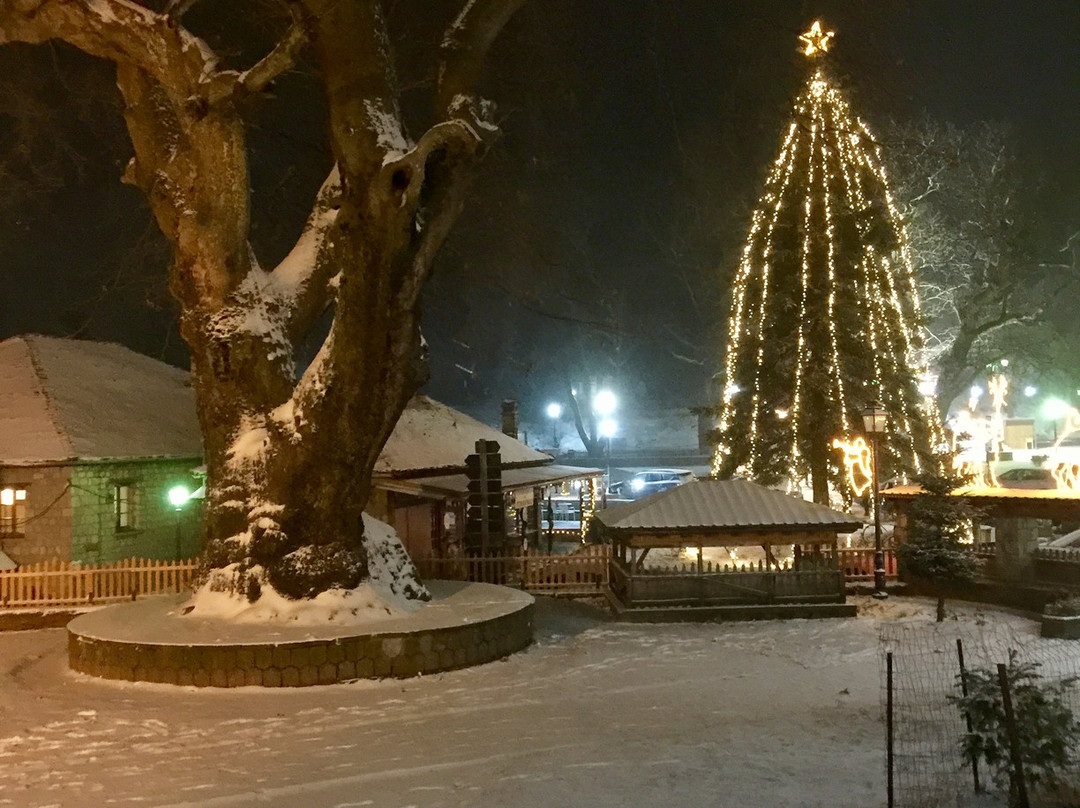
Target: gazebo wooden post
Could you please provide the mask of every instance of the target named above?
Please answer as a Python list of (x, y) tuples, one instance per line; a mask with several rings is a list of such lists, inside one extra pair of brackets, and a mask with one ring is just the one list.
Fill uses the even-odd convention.
[(697, 549), (697, 567), (698, 597), (699, 603), (704, 604), (706, 597), (706, 582), (704, 576), (703, 553), (703, 545), (699, 543)]

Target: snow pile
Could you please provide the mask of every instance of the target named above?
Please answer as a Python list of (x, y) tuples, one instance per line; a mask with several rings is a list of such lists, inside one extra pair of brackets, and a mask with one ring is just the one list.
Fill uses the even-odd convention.
[(324, 592), (311, 599), (297, 600), (286, 598), (263, 580), (260, 597), (253, 603), (238, 594), (214, 590), (206, 583), (175, 613), (179, 616), (246, 624), (282, 624), (302, 626), (337, 625), (362, 626), (388, 619), (406, 616), (418, 610), (431, 597), (426, 589), (416, 583), (418, 576), (394, 529), (365, 513), (364, 545), (368, 558), (370, 578), (351, 590), (335, 589)]

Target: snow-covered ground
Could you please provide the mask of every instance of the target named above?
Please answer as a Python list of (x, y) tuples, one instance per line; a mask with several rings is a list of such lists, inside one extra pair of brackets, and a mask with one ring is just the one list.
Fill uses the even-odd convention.
[[(589, 605), (540, 598), (537, 609), (537, 643), (507, 660), (430, 677), (286, 690), (207, 690), (95, 680), (66, 670), (66, 635), (63, 629), (0, 633), (0, 806), (418, 806), (490, 806), (494, 808), (673, 806), (865, 807), (884, 805), (884, 740), (881, 720), (877, 639), (880, 619), (930, 620), (932, 602), (908, 599), (879, 603), (860, 598), (866, 615), (856, 619), (722, 624), (635, 625), (614, 623)], [(991, 619), (1031, 632), (1032, 622), (994, 611)], [(949, 604), (960, 620), (974, 620), (975, 607)]]

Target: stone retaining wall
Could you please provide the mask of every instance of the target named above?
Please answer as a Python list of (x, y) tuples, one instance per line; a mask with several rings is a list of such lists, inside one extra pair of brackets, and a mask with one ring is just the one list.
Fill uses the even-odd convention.
[(408, 633), (374, 634), (315, 641), (250, 645), (170, 645), (123, 642), (81, 635), (69, 629), (69, 666), (74, 670), (108, 679), (155, 682), (202, 687), (235, 687), (249, 685), (268, 687), (289, 687), (329, 684), (364, 678), (406, 678), (485, 663), (504, 657), (529, 645), (533, 636), (533, 607), (530, 603), (519, 610), (469, 625), (426, 629)]

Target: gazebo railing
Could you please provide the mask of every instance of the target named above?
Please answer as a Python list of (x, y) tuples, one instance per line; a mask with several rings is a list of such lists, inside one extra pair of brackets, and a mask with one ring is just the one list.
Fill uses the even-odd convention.
[(633, 573), (617, 560), (612, 561), (609, 575), (613, 591), (627, 606), (666, 605), (703, 605), (707, 606), (799, 602), (843, 602), (845, 595), (845, 580), (843, 571), (838, 569), (818, 569), (802, 571), (782, 570), (762, 570), (717, 572)]

